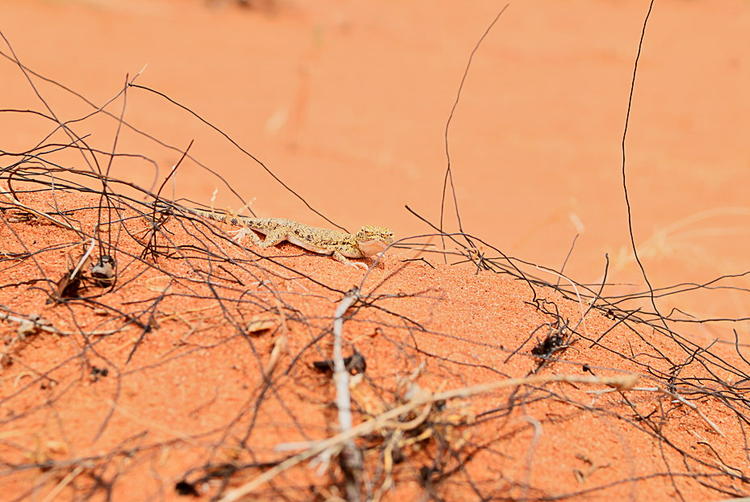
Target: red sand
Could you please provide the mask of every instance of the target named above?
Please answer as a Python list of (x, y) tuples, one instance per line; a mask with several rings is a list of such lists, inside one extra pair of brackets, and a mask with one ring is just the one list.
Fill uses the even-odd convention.
[[(0, 499), (104, 500), (109, 486), (114, 500), (175, 500), (174, 484), (206, 463), (239, 465), (279, 460), (276, 445), (336, 435), (331, 379), (310, 369), (311, 362), (331, 357), (329, 337), (303, 350), (327, 330), (341, 294), (359, 281), (363, 273), (285, 245), (266, 253), (326, 286), (260, 260), (260, 266), (160, 258), (157, 270), (126, 254), (119, 255), (118, 288), (97, 301), (156, 324), (149, 334), (132, 325), (111, 336), (82, 337), (81, 332), (120, 329), (122, 320), (88, 306), (45, 304), (47, 284), (22, 281), (61, 277), (81, 251), (77, 236), (40, 220), (31, 223), (0, 221), (3, 254), (73, 243), (34, 259), (4, 260), (0, 304), (22, 314), (38, 313), (72, 336), (37, 335), (12, 350), (13, 364), (3, 368), (0, 398)], [(362, 223), (388, 224), (400, 237), (429, 231), (402, 207), (406, 204), (436, 222), (444, 164), (443, 129), (471, 48), (502, 5), (495, 2), (278, 1), (276, 9), (243, 9), (228, 1), (5, 1), (0, 26), (24, 64), (102, 104), (147, 64), (137, 83), (162, 91), (220, 127), (326, 216), (351, 230)], [(645, 289), (630, 250), (619, 167), (621, 136), (634, 55), (647, 2), (550, 2), (512, 3), (476, 55), (449, 135), (463, 227), (515, 257), (559, 268), (577, 231), (581, 233), (565, 273), (583, 283), (601, 281), (605, 251), (612, 260), (607, 282), (636, 285), (606, 288), (604, 296)], [(569, 496), (591, 499), (715, 500), (749, 492), (736, 476), (748, 463), (738, 417), (715, 396), (696, 400), (700, 413), (655, 391), (588, 393), (605, 387), (554, 383), (534, 391), (508, 415), (490, 413), (468, 427), (458, 427), (478, 413), (507, 405), (509, 390), (452, 402), (426, 440), (404, 448), (405, 462), (394, 467), (396, 486), (384, 499), (539, 499)], [(628, 177), (638, 249), (655, 287), (743, 272), (750, 247), (747, 200), (750, 116), (750, 59), (747, 48), (750, 8), (742, 1), (715, 3), (657, 1), (644, 45), (628, 144)], [(362, 287), (366, 293), (385, 278), (377, 305), (405, 317), (366, 307), (345, 324), (345, 335), (367, 359), (366, 380), (354, 389), (358, 422), (398, 404), (398, 380), (417, 372), (418, 385), (433, 392), (526, 375), (539, 361), (528, 352), (547, 332), (544, 327), (506, 364), (506, 357), (550, 317), (532, 307), (529, 285), (506, 276), (446, 265), (436, 256), (398, 268), (419, 252), (394, 250)], [(194, 140), (190, 153), (218, 173), (262, 216), (286, 216), (317, 225), (325, 224), (253, 162), (188, 113), (143, 90), (129, 88), (124, 119), (181, 150)], [(605, 349), (580, 340), (539, 374), (585, 375), (583, 363), (599, 376), (631, 371), (643, 375), (642, 387), (665, 386), (630, 358), (664, 373), (671, 367), (655, 353), (680, 363), (690, 358), (671, 341), (639, 326), (640, 336), (621, 325), (606, 335)], [(162, 179), (181, 156), (123, 128), (117, 151), (145, 154), (159, 166), (158, 177), (143, 159), (115, 159), (111, 175), (147, 187)], [(162, 193), (224, 208), (242, 206), (222, 181), (188, 160)], [(327, 500), (340, 495), (327, 472), (299, 466), (258, 491), (258, 499)], [(696, 293), (659, 300), (663, 314), (675, 304), (700, 317), (746, 317), (748, 299), (737, 290)], [(1, 151), (24, 151), (53, 128), (27, 115), (0, 113)], [(17, 66), (1, 60), (2, 108), (43, 109)], [(278, 334), (243, 338), (226, 319), (247, 320), (280, 302), (291, 309)], [(674, 326), (701, 347), (749, 330), (746, 322)], [(50, 84), (38, 87), (62, 121), (89, 114), (92, 108)], [(111, 150), (117, 122), (99, 115), (76, 129), (100, 149)], [(221, 295), (257, 302), (227, 311), (202, 282), (209, 270), (223, 278)], [(574, 325), (586, 307), (542, 287), (538, 290)], [(262, 375), (278, 336), (286, 343), (273, 373), (275, 386), (265, 390)], [(593, 312), (579, 330), (594, 339), (616, 322)], [(420, 483), (419, 474), (438, 458), (453, 475)], [(57, 195), (63, 209), (95, 205), (97, 199)], [(138, 254), (142, 249), (125, 234), (116, 234), (117, 252)], [(183, 275), (163, 302), (148, 310), (167, 284), (166, 273)], [(264, 469), (247, 468), (229, 478), (230, 488), (248, 481)], [(710, 349), (744, 371), (746, 364), (720, 343)], [(50, 213), (52, 198), (27, 195), (22, 202)], [(219, 479), (196, 486), (206, 500), (220, 489)], [(383, 465), (382, 447), (367, 452), (368, 469)], [(173, 241), (196, 243), (173, 221)], [(61, 154), (67, 165), (85, 169), (80, 154)], [(711, 367), (722, 381), (738, 382), (740, 375)], [(709, 378), (696, 363), (679, 376)], [(97, 213), (77, 215), (90, 233)], [(142, 218), (125, 223), (134, 233), (147, 227)], [(3, 336), (14, 337), (17, 324), (2, 322)], [(254, 253), (233, 249), (229, 256), (254, 259)], [(93, 378), (93, 368), (108, 368), (108, 376)], [(437, 437), (449, 438), (449, 450), (442, 451)], [(747, 288), (746, 278), (724, 283)], [(121, 99), (107, 109), (119, 116)], [(716, 380), (700, 384), (719, 392)]]

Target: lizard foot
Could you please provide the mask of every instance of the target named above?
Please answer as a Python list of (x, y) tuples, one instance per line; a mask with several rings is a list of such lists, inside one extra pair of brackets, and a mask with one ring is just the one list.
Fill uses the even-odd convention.
[(228, 231), (229, 234), (234, 234), (232, 240), (238, 244), (242, 244), (246, 237), (248, 237), (252, 234), (255, 235), (252, 230), (246, 227), (240, 228), (242, 229)]

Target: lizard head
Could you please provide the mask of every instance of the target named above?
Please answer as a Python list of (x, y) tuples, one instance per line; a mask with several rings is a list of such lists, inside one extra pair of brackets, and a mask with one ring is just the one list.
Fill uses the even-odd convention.
[(387, 246), (393, 242), (393, 231), (384, 227), (365, 225), (360, 228), (355, 235), (357, 246), (365, 256), (374, 256), (383, 251)]

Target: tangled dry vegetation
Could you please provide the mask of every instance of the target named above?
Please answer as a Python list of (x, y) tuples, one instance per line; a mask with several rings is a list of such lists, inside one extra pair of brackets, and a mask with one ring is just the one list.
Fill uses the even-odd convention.
[[(118, 151), (117, 140), (122, 131), (150, 138), (160, 148), (176, 150), (112, 113), (130, 92), (154, 92), (131, 82), (101, 107), (66, 89), (70, 97), (90, 104), (89, 114), (63, 120), (45, 105), (39, 110), (2, 110), (46, 123), (50, 132), (26, 150), (0, 153), (0, 313), (3, 339), (0, 396), (0, 484), (4, 500), (171, 500), (189, 496), (216, 500), (555, 500), (583, 496), (618, 499), (646, 494), (652, 499), (713, 499), (747, 494), (748, 363), (731, 319), (703, 320), (655, 310), (656, 300), (710, 285), (695, 284), (609, 297), (606, 264), (601, 284), (581, 284), (559, 272), (514, 258), (467, 232), (447, 233), (425, 219), (425, 235), (402, 238), (366, 273), (286, 245), (268, 251), (246, 248), (233, 241), (228, 226), (178, 211), (180, 201), (169, 201), (174, 210), (164, 210), (162, 191), (184, 160), (201, 165), (185, 148), (183, 160), (148, 189), (111, 175), (113, 165), (126, 158), (150, 163), (144, 154)], [(110, 145), (89, 143), (87, 127), (94, 118), (108, 117), (118, 128)], [(697, 322), (733, 336), (702, 346), (684, 332)], [(42, 78), (5, 51), (32, 85)], [(718, 277), (710, 287), (722, 287), (730, 279)]]

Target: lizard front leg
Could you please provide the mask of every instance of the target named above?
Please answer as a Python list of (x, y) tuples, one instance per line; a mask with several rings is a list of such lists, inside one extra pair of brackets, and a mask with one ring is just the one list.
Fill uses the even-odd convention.
[(356, 262), (352, 261), (347, 258), (338, 250), (333, 250), (332, 257), (336, 260), (344, 264), (352, 266), (356, 268), (361, 268), (365, 270), (369, 269), (366, 265), (360, 262)]

